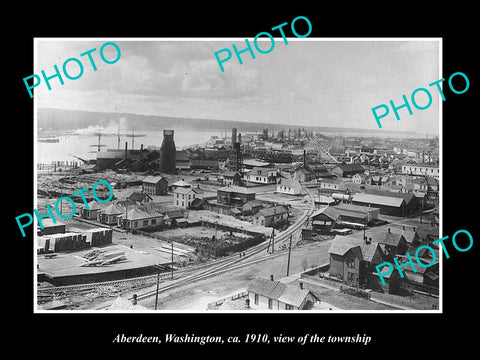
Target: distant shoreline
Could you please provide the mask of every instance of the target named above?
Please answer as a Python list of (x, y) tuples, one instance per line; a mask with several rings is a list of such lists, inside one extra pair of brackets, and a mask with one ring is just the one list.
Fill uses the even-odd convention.
[[(426, 134), (407, 131), (399, 131), (372, 129), (314, 126), (293, 125), (272, 123), (259, 123), (230, 120), (203, 119), (172, 117), (126, 113), (96, 112), (80, 110), (68, 110), (52, 108), (38, 108), (38, 127), (42, 128), (42, 132), (53, 131), (73, 131), (91, 126), (98, 126), (102, 128), (111, 127), (125, 118), (128, 123), (134, 123), (135, 129), (139, 131), (160, 130), (168, 128), (180, 130), (197, 131), (224, 131), (235, 127), (240, 132), (260, 132), (265, 128), (272, 130), (302, 128), (311, 131), (337, 135), (356, 136), (416, 138), (424, 138)], [(437, 135), (431, 133), (432, 137)]]

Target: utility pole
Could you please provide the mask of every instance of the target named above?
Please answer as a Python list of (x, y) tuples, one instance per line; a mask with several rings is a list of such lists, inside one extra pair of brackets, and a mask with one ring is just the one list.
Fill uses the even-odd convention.
[(291, 250), (292, 240), (293, 234), (291, 234), (290, 237), (289, 250), (288, 254), (287, 271), (287, 278), (289, 275), (290, 260), (291, 254)]
[(157, 278), (156, 292), (155, 305), (155, 310), (157, 310), (158, 298), (159, 287), (160, 275), (160, 269), (161, 269), (159, 265), (154, 265), (155, 268), (158, 269)]
[(172, 281), (174, 276), (173, 273), (173, 267), (174, 261), (173, 244), (173, 240), (171, 243), (171, 279)]
[(274, 252), (274, 244), (275, 244), (274, 242), (275, 238), (274, 229), (272, 229), (272, 255)]

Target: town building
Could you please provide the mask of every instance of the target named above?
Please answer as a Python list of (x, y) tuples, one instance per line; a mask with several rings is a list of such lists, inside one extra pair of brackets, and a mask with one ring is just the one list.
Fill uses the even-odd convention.
[(142, 182), (142, 192), (149, 195), (166, 195), (167, 193), (168, 185), (168, 181), (165, 177), (159, 176), (147, 176)]
[(330, 233), (335, 226), (337, 221), (339, 218), (340, 214), (335, 208), (330, 206), (327, 206), (313, 212), (310, 218), (312, 222), (312, 230), (317, 233)]
[(402, 173), (404, 174), (419, 175), (423, 175), (430, 176), (438, 180), (440, 176), (440, 170), (438, 165), (416, 164), (406, 164), (402, 165)]
[(273, 227), (281, 224), (288, 219), (289, 214), (287, 208), (282, 205), (278, 205), (280, 206), (275, 206), (268, 208), (261, 209), (253, 216), (252, 221), (253, 225), (258, 226)]
[(138, 205), (142, 205), (149, 202), (153, 200), (154, 199), (147, 194), (142, 192), (132, 192), (126, 199), (131, 202)]
[(98, 221), (99, 221), (104, 224), (111, 225), (117, 225), (120, 217), (125, 213), (125, 208), (122, 206), (117, 205), (112, 203), (113, 204), (108, 205), (102, 209), (98, 212)]
[(287, 284), (274, 280), (272, 275), (271, 279), (257, 278), (247, 286), (249, 305), (252, 309), (261, 310), (307, 310), (312, 308), (315, 303), (319, 300), (311, 291), (303, 288), (303, 284), (299, 285), (299, 287)]
[(242, 178), (240, 173), (236, 171), (229, 171), (222, 174), (223, 179), (222, 182), (223, 185), (226, 186), (230, 185), (239, 186), (241, 183)]
[(167, 210), (163, 218), (163, 221), (165, 225), (169, 227), (173, 227), (177, 226), (178, 222), (181, 222), (184, 217), (183, 213), (180, 209), (176, 209), (174, 210)]
[(41, 225), (37, 223), (37, 236), (41, 236), (59, 233), (65, 233), (66, 231), (66, 224), (63, 223), (57, 220), (55, 224), (51, 218), (45, 218), (40, 220), (43, 226), (43, 230), (40, 226)]
[(418, 202), (412, 194), (404, 193), (399, 193), (384, 191), (385, 192), (365, 193), (358, 192), (352, 195), (352, 203), (355, 205), (371, 206), (379, 209), (380, 214), (405, 217), (409, 215), (418, 209)]
[(82, 207), (80, 211), (80, 214), (83, 219), (93, 220), (97, 220), (98, 218), (98, 212), (106, 205), (100, 204), (94, 200), (93, 200), (87, 204), (88, 206), (88, 210), (86, 206)]
[(329, 192), (336, 191), (343, 191), (347, 188), (346, 187), (344, 183), (341, 179), (332, 179), (326, 178), (319, 181), (319, 185), (320, 190)]
[(366, 286), (376, 265), (380, 264), (383, 260), (383, 253), (381, 248), (378, 243), (374, 243), (365, 239), (359, 238), (357, 234), (348, 236), (336, 236), (333, 241), (329, 249), (330, 259), (329, 276), (338, 278), (346, 284), (350, 286), (361, 287)]
[(375, 241), (381, 245), (387, 259), (392, 260), (394, 256), (400, 255), (404, 255), (409, 247), (404, 235), (402, 233), (392, 232), (392, 228), (388, 228), (387, 232), (375, 239)]
[(174, 190), (173, 205), (180, 207), (184, 209), (190, 208), (192, 202), (196, 199), (203, 199), (203, 191), (199, 187), (195, 188), (178, 187)]
[(252, 200), (247, 202), (242, 206), (242, 211), (243, 215), (253, 215), (257, 212), (264, 207), (263, 203), (259, 201), (256, 200)]
[(315, 179), (316, 179), (316, 175), (314, 172), (307, 168), (302, 167), (294, 171), (293, 178), (301, 182), (310, 182)]
[(277, 175), (277, 170), (273, 168), (255, 167), (254, 167), (248, 175), (248, 179), (250, 182), (264, 184), (274, 184), (276, 183)]
[(350, 178), (354, 176), (355, 174), (360, 173), (364, 173), (365, 171), (364, 167), (362, 165), (358, 164), (338, 164), (329, 171), (333, 174), (339, 177), (345, 177)]
[(190, 165), (190, 160), (189, 156), (187, 152), (183, 150), (176, 150), (176, 157), (175, 159), (176, 169), (181, 170), (190, 169), (191, 163)]
[(191, 188), (192, 185), (189, 183), (184, 181), (184, 179), (181, 179), (171, 184), (171, 188), (174, 190), (178, 188)]
[(352, 176), (352, 182), (356, 184), (365, 184), (365, 180), (367, 177), (368, 176), (364, 173), (358, 173)]
[(339, 214), (339, 219), (343, 221), (365, 224), (368, 224), (378, 219), (379, 209), (374, 207), (357, 205), (350, 204), (344, 203), (339, 204), (334, 206)]
[(148, 211), (137, 206), (133, 206), (126, 209), (124, 216), (123, 215), (119, 222), (120, 227), (127, 230), (132, 230), (160, 226), (163, 224), (163, 219), (164, 215), (159, 212), (154, 210)]
[(255, 200), (255, 192), (251, 188), (236, 186), (225, 186), (217, 190), (217, 203), (225, 205), (242, 205), (246, 203), (251, 200)]
[(255, 159), (244, 159), (243, 164), (246, 170), (247, 169), (252, 169), (256, 167), (271, 167), (271, 163), (257, 160)]
[(298, 180), (294, 179), (288, 179), (282, 178), (276, 186), (276, 191), (279, 193), (293, 195), (299, 195), (301, 192), (302, 186)]

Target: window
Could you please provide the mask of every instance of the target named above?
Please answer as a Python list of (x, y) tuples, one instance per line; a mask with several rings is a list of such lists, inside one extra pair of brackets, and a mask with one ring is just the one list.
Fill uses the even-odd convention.
[(138, 223), (136, 220), (134, 223), (134, 224), (135, 229), (138, 225)]
[(177, 199), (176, 204), (177, 205), (179, 205), (179, 201)]
[(347, 281), (350, 282), (354, 282), (354, 273), (350, 273), (350, 271), (347, 275)]
[(156, 219), (152, 219), (151, 222), (152, 225), (155, 225), (156, 223)]
[(273, 300), (272, 299), (268, 299), (268, 307), (269, 309), (273, 309)]
[(264, 219), (261, 219), (261, 225), (263, 226), (265, 222)]
[(347, 262), (347, 267), (350, 268), (354, 269), (355, 267), (355, 263), (353, 259)]
[(143, 222), (143, 226), (148, 226), (148, 220), (144, 220)]
[(257, 305), (259, 304), (259, 296), (258, 294), (254, 294), (254, 304)]
[(286, 310), (293, 310), (294, 309), (292, 305), (286, 304), (285, 307)]

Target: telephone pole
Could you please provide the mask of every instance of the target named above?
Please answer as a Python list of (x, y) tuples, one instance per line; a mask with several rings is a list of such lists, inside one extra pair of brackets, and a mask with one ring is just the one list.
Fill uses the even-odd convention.
[(161, 267), (158, 265), (154, 265), (155, 268), (158, 269), (157, 278), (156, 292), (155, 305), (155, 310), (157, 310), (158, 298), (159, 287), (160, 277), (160, 271)]
[(291, 234), (290, 237), (289, 250), (288, 254), (287, 269), (287, 278), (289, 275), (290, 260), (291, 254), (291, 247), (293, 234)]
[(173, 271), (174, 271), (173, 268), (174, 261), (173, 244), (173, 240), (171, 243), (171, 279), (172, 281), (174, 276)]

